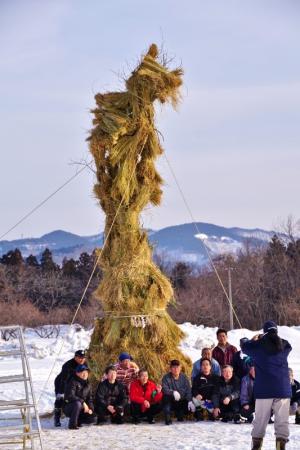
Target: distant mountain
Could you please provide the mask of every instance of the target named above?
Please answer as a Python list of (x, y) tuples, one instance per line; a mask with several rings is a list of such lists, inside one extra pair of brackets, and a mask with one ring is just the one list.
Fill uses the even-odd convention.
[(79, 236), (75, 234), (61, 230), (57, 230), (46, 234), (39, 238), (28, 238), (10, 241), (0, 241), (0, 255), (4, 254), (11, 250), (17, 248), (21, 251), (23, 256), (26, 257), (32, 254), (39, 257), (46, 248), (50, 249), (55, 260), (60, 263), (64, 257), (77, 259), (81, 253), (85, 251), (90, 253), (97, 247), (102, 246), (103, 234), (89, 236)]
[[(190, 223), (167, 227), (157, 231), (152, 230), (148, 230), (149, 239), (154, 249), (158, 254), (162, 254), (167, 258), (174, 260), (188, 261), (198, 264), (203, 264), (207, 262), (207, 255), (203, 243), (204, 242), (213, 257), (226, 253), (235, 254), (247, 243), (256, 247), (264, 245), (270, 240), (274, 233), (273, 231), (267, 231), (260, 229), (228, 228), (216, 225), (199, 222), (195, 224)], [(33, 254), (39, 257), (45, 248), (49, 248), (53, 254), (54, 259), (60, 263), (64, 257), (77, 259), (82, 252), (92, 252), (94, 248), (99, 247), (103, 244), (103, 233), (91, 236), (81, 236), (60, 230), (49, 233), (39, 238), (32, 238), (9, 241), (0, 241), (0, 255), (4, 254), (11, 250), (18, 248), (26, 258), (29, 254)]]

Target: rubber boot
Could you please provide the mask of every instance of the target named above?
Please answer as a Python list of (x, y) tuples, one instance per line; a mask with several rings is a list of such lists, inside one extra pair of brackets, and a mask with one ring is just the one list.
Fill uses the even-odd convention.
[(286, 443), (289, 441), (283, 438), (276, 438), (276, 450), (285, 450), (286, 448)]
[(252, 438), (252, 449), (250, 450), (260, 450), (262, 449), (263, 439), (264, 438)]
[(61, 409), (59, 408), (55, 408), (54, 411), (54, 426), (57, 427), (61, 427), (61, 421), (60, 423), (61, 413)]

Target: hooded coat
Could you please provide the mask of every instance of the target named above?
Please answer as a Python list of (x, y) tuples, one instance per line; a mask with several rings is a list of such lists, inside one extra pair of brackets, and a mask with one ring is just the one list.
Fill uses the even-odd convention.
[(285, 398), (291, 398), (291, 389), (287, 359), (292, 348), (288, 341), (282, 339), (282, 348), (278, 350), (274, 344), (270, 333), (267, 333), (257, 340), (250, 340), (242, 344), (242, 350), (253, 359), (255, 367), (254, 395), (256, 399)]

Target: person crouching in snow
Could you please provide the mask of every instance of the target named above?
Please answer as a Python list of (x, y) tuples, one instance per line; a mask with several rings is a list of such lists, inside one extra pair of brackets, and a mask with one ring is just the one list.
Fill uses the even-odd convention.
[(115, 365), (116, 371), (117, 373), (116, 380), (121, 383), (125, 387), (127, 395), (129, 395), (129, 391), (131, 382), (136, 379), (138, 374), (139, 368), (137, 364), (132, 360), (132, 356), (126, 352), (122, 352), (119, 356), (119, 361)]
[(246, 419), (248, 423), (252, 423), (254, 416), (255, 406), (254, 389), (255, 371), (255, 367), (252, 365), (249, 370), (248, 375), (244, 376), (241, 381), (241, 392), (240, 396), (241, 412), (241, 416)]
[(200, 373), (193, 379), (192, 388), (193, 402), (196, 408), (195, 417), (197, 421), (202, 420), (214, 419), (213, 415), (214, 405), (212, 401), (212, 396), (216, 388), (220, 381), (220, 376), (216, 375), (212, 373), (212, 367), (211, 360), (206, 358), (202, 358), (201, 362)]
[(98, 415), (97, 424), (105, 423), (110, 415), (111, 423), (123, 424), (124, 410), (127, 402), (127, 398), (125, 388), (121, 383), (116, 380), (117, 374), (115, 366), (111, 365), (105, 369), (106, 379), (98, 384), (98, 385), (95, 397), (95, 413)]
[(242, 351), (249, 355), (253, 359), (255, 366), (255, 373), (254, 394), (256, 399), (255, 406), (255, 417), (253, 422), (252, 439), (252, 450), (257, 450), (261, 449), (267, 425), (269, 421), (272, 409), (275, 417), (274, 423), (276, 439), (276, 450), (284, 450), (288, 441), (289, 431), (289, 414), (291, 391), (287, 359), (292, 348), (290, 344), (278, 336), (278, 331), (276, 323), (272, 321), (266, 321), (263, 327), (264, 334), (247, 341), (242, 344)]
[(222, 367), (222, 376), (219, 383), (216, 387), (214, 394), (213, 392), (212, 400), (215, 407), (213, 414), (215, 418), (221, 418), (222, 422), (227, 422), (232, 420), (236, 423), (240, 423), (240, 416), (239, 412), (240, 408), (239, 400), (240, 394), (240, 382), (238, 378), (233, 375), (233, 369), (231, 365), (226, 365)]
[(291, 386), (292, 394), (290, 402), (290, 414), (293, 415), (295, 414), (295, 424), (296, 424), (300, 425), (300, 383), (294, 379), (293, 369), (289, 368), (289, 373)]
[(141, 422), (141, 417), (146, 417), (149, 424), (155, 423), (154, 416), (160, 412), (162, 408), (161, 404), (163, 395), (161, 385), (157, 385), (152, 381), (148, 379), (148, 373), (146, 369), (141, 369), (138, 374), (138, 379), (132, 382), (130, 388), (130, 402), (131, 412), (133, 423), (137, 424)]
[(65, 404), (63, 409), (66, 416), (69, 417), (69, 429), (78, 429), (82, 423), (89, 424), (94, 424), (96, 421), (96, 417), (94, 414), (94, 406), (92, 400), (91, 387), (88, 380), (89, 372), (89, 368), (85, 365), (78, 365), (75, 370), (75, 375), (72, 376), (70, 380), (66, 383), (64, 395), (64, 400)]
[(188, 413), (188, 411), (195, 412), (195, 407), (192, 401), (192, 396), (190, 383), (186, 375), (181, 372), (181, 366), (179, 360), (172, 360), (170, 363), (170, 372), (165, 375), (162, 380), (163, 402), (163, 408), (166, 426), (172, 424), (171, 414), (173, 410), (177, 419), (181, 423), (184, 419), (184, 415)]
[(77, 350), (73, 358), (64, 363), (60, 372), (55, 379), (54, 383), (55, 387), (55, 395), (56, 397), (54, 407), (54, 427), (61, 427), (60, 417), (61, 419), (61, 413), (64, 403), (64, 393), (66, 382), (75, 374), (75, 370), (78, 365), (86, 364), (86, 355), (84, 350)]

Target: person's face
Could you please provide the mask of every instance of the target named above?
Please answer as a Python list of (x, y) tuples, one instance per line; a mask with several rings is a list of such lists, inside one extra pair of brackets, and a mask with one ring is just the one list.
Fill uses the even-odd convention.
[(211, 360), (212, 356), (212, 351), (209, 349), (203, 349), (202, 354), (202, 358), (205, 358)]
[(148, 372), (144, 371), (146, 372), (141, 372), (140, 376), (139, 374), (139, 379), (142, 385), (146, 384), (148, 380)]
[(179, 377), (181, 370), (181, 366), (179, 365), (175, 365), (177, 366), (171, 366), (170, 370), (172, 375), (176, 378)]
[(232, 377), (233, 373), (233, 369), (231, 367), (227, 367), (227, 368), (222, 369), (222, 375), (225, 380), (225, 381), (229, 381)]
[(84, 364), (86, 360), (87, 359), (83, 356), (75, 356), (75, 358), (74, 358), (77, 364), (80, 365)]
[(114, 382), (115, 384), (116, 376), (117, 376), (117, 372), (114, 370), (109, 370), (107, 374), (107, 378), (109, 382), (113, 384)]
[(89, 371), (85, 370), (81, 372), (78, 372), (76, 373), (78, 377), (82, 379), (83, 380), (87, 380), (88, 378), (88, 372)]
[(209, 362), (205, 360), (205, 361), (202, 362), (201, 367), (201, 372), (205, 375), (209, 375), (211, 371), (211, 366)]
[(122, 368), (126, 369), (130, 368), (130, 359), (125, 359), (120, 362), (120, 363), (122, 367)]
[(218, 343), (223, 346), (225, 346), (227, 343), (227, 335), (224, 333), (222, 332), (217, 335), (217, 337)]
[(255, 378), (255, 367), (252, 366), (249, 370), (249, 374), (254, 378)]

